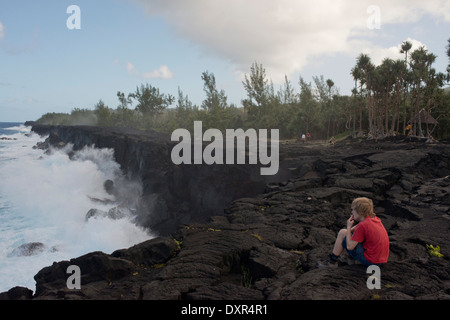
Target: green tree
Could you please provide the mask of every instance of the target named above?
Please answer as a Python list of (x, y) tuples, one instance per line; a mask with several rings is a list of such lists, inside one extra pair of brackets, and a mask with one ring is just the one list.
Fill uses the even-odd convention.
[(119, 107), (123, 108), (127, 108), (132, 102), (130, 93), (127, 98), (126, 96), (125, 98), (125, 94), (119, 91), (118, 90), (117, 95), (118, 99), (120, 103)]
[(109, 126), (112, 124), (111, 119), (111, 112), (109, 108), (104, 104), (104, 102), (100, 99), (98, 103), (95, 105), (94, 110), (94, 114), (96, 115), (97, 119), (97, 125), (102, 126)]
[(291, 121), (294, 111), (299, 102), (299, 97), (290, 81), (285, 74), (285, 81), (278, 92), (273, 98), (271, 103), (273, 112), (270, 127), (273, 128), (278, 128), (280, 133), (280, 137), (285, 138), (291, 138), (295, 136), (299, 132), (291, 132), (287, 124)]
[(206, 119), (205, 128), (216, 128), (222, 130), (226, 129), (228, 123), (230, 119), (230, 115), (227, 109), (227, 97), (224, 90), (219, 90), (217, 89), (215, 77), (213, 73), (207, 71), (202, 73), (202, 79), (204, 82), (204, 90), (206, 97), (202, 103), (202, 108), (206, 113)]
[(400, 132), (400, 122), (401, 106), (403, 99), (401, 98), (403, 91), (406, 76), (408, 71), (407, 70), (406, 65), (403, 61), (398, 59), (394, 62), (393, 66), (393, 70), (395, 78), (395, 82), (394, 93), (395, 93), (394, 100), (394, 106), (392, 118), (391, 129), (391, 135), (395, 132)]
[(250, 75), (245, 74), (245, 79), (243, 82), (244, 88), (247, 93), (247, 98), (241, 101), (245, 110), (243, 111), (247, 113), (247, 119), (250, 124), (255, 127), (260, 127), (262, 118), (266, 112), (268, 107), (268, 97), (269, 81), (266, 76), (266, 72), (262, 65), (255, 62), (252, 65), (250, 71)]
[(69, 119), (69, 123), (67, 124), (74, 125), (88, 125), (92, 126), (97, 124), (97, 121), (96, 116), (93, 110), (86, 109), (80, 108), (74, 108), (71, 112)]
[(144, 127), (150, 126), (151, 127), (155, 126), (157, 116), (159, 115), (175, 101), (173, 95), (160, 93), (159, 89), (148, 84), (141, 84), (141, 86), (136, 88), (136, 92), (129, 94), (129, 97), (135, 99), (137, 103), (136, 110), (140, 112), (143, 116), (144, 120)]
[(335, 117), (333, 107), (332, 99), (331, 90), (334, 85), (334, 83), (331, 79), (327, 79), (326, 83), (328, 88), (328, 93), (329, 109), (329, 113), (327, 131), (327, 139), (329, 139), (330, 135), (330, 127), (332, 120), (331, 120), (333, 117), (333, 122), (332, 135), (334, 136)]
[(429, 75), (431, 70), (431, 66), (434, 62), (437, 57), (433, 54), (428, 52), (423, 46), (411, 53), (411, 60), (410, 64), (412, 72), (414, 85), (413, 89), (414, 103), (411, 107), (411, 120), (413, 121), (414, 125), (413, 129), (415, 134), (418, 134), (419, 136), (423, 136), (421, 117), (419, 117), (420, 107), (424, 100), (423, 93), (423, 85)]
[(312, 89), (311, 83), (307, 83), (301, 76), (299, 81), (300, 87), (299, 102), (292, 119), (289, 124), (290, 129), (292, 132), (296, 132), (297, 136), (311, 131), (311, 128), (319, 113), (320, 107), (319, 103), (315, 98)]
[[(371, 84), (372, 77), (375, 67), (371, 61), (370, 57), (365, 54), (361, 54), (357, 59), (357, 66), (359, 70), (360, 74), (360, 93), (363, 97), (363, 85), (365, 85), (366, 101), (366, 105), (368, 110), (369, 124), (369, 131), (372, 132), (374, 131), (373, 124), (375, 116), (376, 111), (372, 102), (371, 91)], [(361, 136), (363, 133), (363, 104), (359, 104), (359, 129), (358, 136)]]
[(379, 93), (379, 105), (377, 109), (379, 110), (379, 117), (375, 127), (375, 129), (380, 135), (387, 136), (389, 133), (389, 118), (391, 106), (391, 95), (396, 78), (394, 71), (394, 60), (388, 58), (384, 58), (380, 66), (376, 67), (375, 71), (377, 74), (377, 81)]
[(204, 110), (213, 111), (227, 108), (227, 97), (223, 89), (219, 92), (216, 86), (216, 80), (214, 74), (207, 71), (202, 73), (202, 79), (204, 82), (204, 91), (206, 94), (206, 99), (202, 102), (202, 107)]
[(286, 74), (285, 76), (285, 81), (281, 89), (279, 90), (278, 95), (279, 100), (282, 104), (287, 105), (292, 105), (298, 102), (298, 99), (295, 93), (295, 91), (289, 79), (288, 78)]
[(196, 113), (198, 113), (198, 107), (193, 105), (193, 103), (189, 99), (188, 95), (184, 95), (183, 91), (178, 87), (178, 94), (176, 110), (176, 119), (177, 127), (182, 128), (189, 129), (193, 130), (193, 121), (194, 123)]
[(405, 64), (408, 64), (408, 53), (411, 49), (412, 47), (412, 43), (408, 41), (403, 41), (401, 46), (400, 53), (404, 53), (405, 55)]
[[(362, 85), (362, 81), (363, 75), (361, 69), (360, 69), (357, 64), (356, 66), (352, 68), (351, 73), (352, 76), (354, 81), (355, 86), (352, 92), (353, 99), (352, 100), (352, 110), (350, 115), (349, 116), (350, 122), (352, 119), (353, 125), (353, 132), (352, 136), (356, 136), (356, 126), (357, 110), (361, 107)], [(358, 94), (358, 80), (360, 83), (361, 90), (361, 94), (359, 97)]]
[(408, 53), (411, 49), (412, 47), (412, 43), (408, 41), (403, 41), (401, 46), (400, 53), (404, 53), (405, 54), (405, 58), (404, 62), (405, 66), (405, 73), (402, 78), (403, 78), (402, 85), (403, 95), (401, 104), (402, 104), (404, 108), (402, 110), (404, 115), (403, 128), (403, 134), (405, 134), (405, 131), (407, 119), (407, 107), (409, 94), (410, 74), (408, 68), (409, 64), (408, 59)]

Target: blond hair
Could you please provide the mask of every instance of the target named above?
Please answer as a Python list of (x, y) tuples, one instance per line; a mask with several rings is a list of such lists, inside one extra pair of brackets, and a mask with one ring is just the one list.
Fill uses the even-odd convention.
[(373, 210), (373, 201), (370, 199), (365, 197), (362, 197), (354, 199), (351, 206), (352, 210), (354, 210), (360, 215), (364, 217), (375, 217), (375, 214)]

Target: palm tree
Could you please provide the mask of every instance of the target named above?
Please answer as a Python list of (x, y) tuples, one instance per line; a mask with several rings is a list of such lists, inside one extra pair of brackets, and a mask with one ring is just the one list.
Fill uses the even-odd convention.
[(434, 63), (435, 55), (428, 55), (427, 50), (423, 47), (419, 48), (411, 53), (411, 59), (410, 64), (412, 72), (414, 85), (413, 91), (415, 100), (414, 102), (414, 106), (415, 107), (411, 106), (411, 121), (418, 118), (418, 123), (414, 122), (414, 133), (417, 133), (418, 128), (419, 136), (423, 136), (420, 117), (418, 117), (419, 113), (421, 100), (422, 90), (422, 82), (426, 79), (426, 75), (433, 60)]
[[(386, 58), (382, 62), (382, 64), (378, 68), (381, 73), (382, 85), (382, 90), (384, 109), (384, 124), (379, 128), (382, 131), (384, 125), (385, 130), (384, 134), (387, 136), (389, 133), (389, 108), (390, 110), (389, 102), (390, 94), (392, 90), (393, 84), (395, 83), (394, 64), (395, 63), (392, 59)], [(380, 122), (383, 123), (383, 121)]]
[[(394, 113), (392, 119), (392, 123), (391, 127), (392, 131), (395, 131), (399, 132), (400, 120), (400, 112), (401, 98), (400, 98), (403, 85), (403, 82), (405, 82), (405, 76), (407, 72), (406, 66), (402, 60), (399, 59), (394, 62), (393, 66), (393, 70), (395, 78), (395, 108)], [(396, 130), (395, 127), (395, 122), (397, 122), (396, 125)]]
[(412, 43), (408, 41), (403, 41), (401, 47), (400, 53), (405, 53), (405, 64), (408, 64), (407, 59), (408, 61), (408, 52), (412, 47)]
[[(406, 122), (407, 104), (409, 92), (409, 88), (408, 81), (404, 81), (403, 84), (403, 101), (404, 111), (405, 117), (403, 123), (403, 133), (405, 133), (406, 129)], [(411, 49), (412, 47), (412, 43), (408, 41), (403, 41), (401, 46), (400, 53), (405, 54), (405, 59), (404, 61), (406, 69), (406, 73), (404, 78), (406, 78), (406, 74), (408, 73), (408, 53)]]
[[(370, 57), (365, 54), (360, 54), (357, 60), (357, 67), (361, 70), (362, 76), (360, 79), (361, 93), (362, 96), (362, 85), (365, 84), (367, 93), (367, 105), (369, 113), (369, 131), (372, 131), (373, 127), (373, 111), (371, 105), (371, 80), (373, 71), (375, 67), (371, 61)], [(360, 126), (358, 135), (362, 135), (362, 106), (360, 106)]]
[(362, 74), (361, 70), (357, 65), (351, 69), (351, 74), (355, 82), (355, 88), (351, 91), (354, 96), (353, 111), (352, 115), (353, 121), (353, 136), (355, 136), (356, 128), (356, 106), (357, 102), (358, 84), (358, 80), (361, 80)]
[[(331, 94), (331, 89), (334, 85), (334, 83), (331, 79), (327, 79), (326, 82), (326, 83), (328, 87), (328, 95), (330, 107), (330, 110), (328, 116), (328, 123), (327, 136), (327, 140), (329, 139), (330, 135), (330, 126), (331, 118), (333, 115), (332, 103)], [(332, 133), (334, 136), (334, 121), (333, 124), (333, 128)]]

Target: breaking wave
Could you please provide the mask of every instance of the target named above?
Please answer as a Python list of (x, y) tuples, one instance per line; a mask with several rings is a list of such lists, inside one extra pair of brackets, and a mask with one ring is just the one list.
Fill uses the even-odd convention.
[[(10, 128), (0, 141), (0, 292), (8, 290), (15, 286), (24, 286), (34, 290), (35, 282), (33, 277), (39, 270), (55, 261), (67, 260), (94, 251), (101, 251), (108, 253), (121, 248), (125, 248), (154, 237), (151, 232), (137, 225), (134, 220), (137, 214), (137, 206), (141, 192), (141, 185), (124, 177), (119, 166), (114, 160), (113, 150), (89, 147), (73, 152), (70, 145), (63, 149), (44, 151), (33, 147), (44, 138), (30, 132), (30, 128), (20, 126)], [(21, 251), (16, 248), (27, 248), (29, 251)]]

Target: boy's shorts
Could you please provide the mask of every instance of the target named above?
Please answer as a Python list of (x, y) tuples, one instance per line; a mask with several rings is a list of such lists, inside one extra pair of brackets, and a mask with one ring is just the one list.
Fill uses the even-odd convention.
[(364, 249), (361, 243), (358, 243), (356, 247), (352, 250), (347, 249), (346, 238), (345, 236), (342, 243), (343, 248), (345, 248), (349, 255), (354, 259), (358, 261), (365, 266), (376, 265), (378, 265), (368, 261), (364, 256)]

